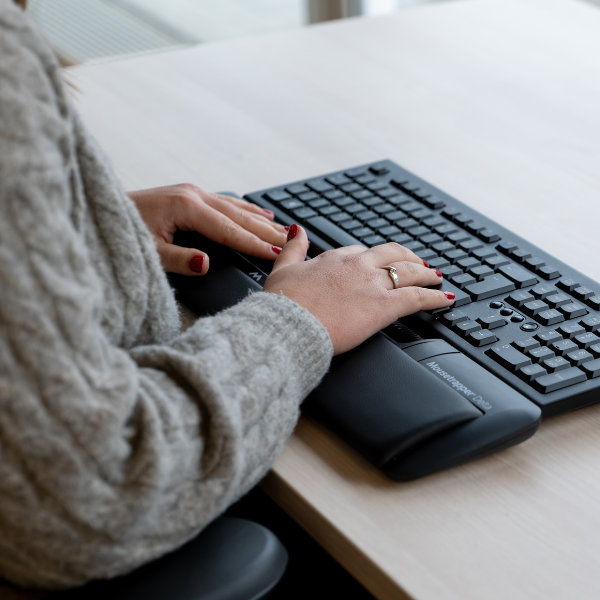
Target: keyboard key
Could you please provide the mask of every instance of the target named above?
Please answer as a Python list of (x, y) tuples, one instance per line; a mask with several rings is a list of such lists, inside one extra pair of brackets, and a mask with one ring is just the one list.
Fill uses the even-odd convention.
[(545, 368), (551, 373), (564, 370), (572, 367), (568, 360), (561, 356), (556, 357), (545, 360), (540, 364)]
[(450, 327), (454, 326), (461, 322), (469, 320), (469, 318), (463, 311), (457, 310), (453, 310), (443, 314), (439, 319), (442, 323)]
[(411, 214), (421, 209), (422, 207), (420, 203), (415, 201), (409, 201), (411, 202), (404, 203), (404, 202), (400, 204), (402, 210), (409, 214)]
[(476, 321), (481, 324), (484, 329), (495, 329), (506, 325), (507, 321), (503, 318), (497, 315), (489, 315), (491, 316), (479, 317)]
[[(341, 188), (345, 193), (349, 194), (360, 190), (363, 189), (361, 185), (354, 182), (352, 183), (349, 183), (342, 186), (341, 186), (340, 190)], [(308, 185), (312, 188), (314, 189), (314, 187), (309, 183)], [(315, 190), (318, 191), (320, 190)]]
[(495, 272), (489, 267), (484, 265), (480, 265), (469, 269), (469, 273), (475, 277), (479, 281), (483, 280), (486, 277), (493, 274)]
[(291, 199), (291, 195), (284, 191), (278, 190), (274, 190), (276, 191), (271, 191), (264, 194), (264, 197), (268, 200), (278, 203), (286, 200)]
[(311, 189), (316, 192), (323, 193), (334, 189), (333, 186), (322, 179), (317, 179), (306, 182), (306, 185)]
[(402, 219), (407, 218), (407, 214), (400, 210), (396, 210), (393, 212), (387, 213), (386, 218), (391, 221), (396, 221)]
[(515, 260), (520, 263), (523, 263), (524, 261), (532, 256), (530, 252), (521, 248), (517, 248), (511, 251), (510, 252), (510, 256)]
[(385, 164), (380, 163), (369, 166), (369, 169), (373, 174), (377, 176), (381, 176), (386, 174), (390, 171), (389, 170), (385, 165)]
[(480, 282), (466, 286), (466, 291), (471, 295), (474, 300), (481, 300), (500, 294), (502, 294), (513, 291), (515, 287), (514, 283), (510, 281), (505, 277), (501, 275), (496, 274), (486, 278), (481, 282)]
[(322, 216), (318, 216), (310, 218), (306, 221), (307, 225), (335, 246), (344, 246), (360, 244), (359, 240)]
[(555, 355), (548, 347), (542, 346), (543, 347), (534, 348), (527, 351), (526, 354), (536, 363), (555, 357)]
[(431, 233), (424, 235), (419, 238), (422, 242), (429, 246), (430, 246), (438, 242), (442, 239), (438, 234), (434, 233)]
[(514, 282), (517, 288), (521, 288), (538, 283), (538, 279), (529, 272), (521, 267), (511, 264), (499, 267), (498, 272), (502, 274), (510, 280)]
[[(456, 248), (451, 242), (445, 241), (438, 241), (433, 247), (433, 249), (439, 253), (445, 253), (452, 250), (456, 250)], [(463, 251), (463, 256), (465, 256), (464, 252)]]
[(483, 243), (476, 239), (472, 238), (471, 239), (462, 241), (459, 243), (459, 247), (468, 252), (470, 252), (475, 249), (483, 247)]
[(464, 227), (465, 225), (473, 220), (471, 217), (462, 213), (457, 213), (459, 214), (454, 215), (453, 220), (458, 224)]
[(585, 307), (578, 303), (572, 302), (573, 303), (563, 305), (559, 309), (565, 316), (567, 320), (585, 315), (588, 312)]
[(568, 339), (564, 339), (551, 343), (548, 347), (553, 351), (559, 356), (563, 356), (569, 353), (579, 349), (578, 345), (573, 341)]
[(549, 393), (580, 382), (586, 381), (586, 374), (580, 369), (576, 367), (571, 367), (571, 368), (551, 374), (546, 375), (538, 378), (533, 381), (533, 387), (543, 393)]
[(295, 184), (285, 188), (287, 192), (294, 195), (298, 195), (305, 192), (307, 192), (310, 190), (303, 184)]
[(475, 346), (480, 347), (487, 345), (492, 344), (498, 341), (497, 337), (491, 331), (487, 330), (481, 330), (469, 334), (466, 339)]
[(543, 345), (548, 345), (559, 340), (563, 339), (561, 335), (556, 331), (551, 331), (549, 332), (542, 332), (535, 335), (534, 338), (538, 340)]
[(445, 207), (445, 202), (439, 198), (433, 195), (431, 195), (426, 197), (422, 198), (422, 202), (431, 209), (439, 209)]
[(600, 310), (600, 296), (593, 296), (589, 298), (588, 298), (586, 302), (586, 304), (595, 310)]
[(579, 322), (586, 330), (592, 332), (598, 330), (600, 327), (600, 317), (591, 316), (586, 318)]
[(516, 349), (522, 352), (526, 352), (529, 350), (540, 347), (540, 342), (531, 337), (521, 340), (513, 341), (512, 344)]
[(493, 256), (497, 256), (496, 252), (490, 248), (483, 247), (475, 249), (471, 252), (471, 255), (479, 260), (483, 261), (485, 259)]
[(496, 249), (505, 254), (507, 254), (511, 251), (517, 248), (517, 244), (513, 242), (508, 240), (505, 240), (500, 242), (500, 243), (496, 245)]
[(443, 210), (441, 214), (445, 217), (451, 219), (456, 215), (460, 213), (460, 211), (461, 210), (449, 207)]
[(429, 261), (439, 257), (438, 256), (432, 249), (427, 249), (426, 247), (426, 249), (419, 251), (418, 254), (419, 257), (428, 261)]
[[(453, 263), (456, 263), (457, 261), (467, 257), (467, 256), (464, 250), (456, 249), (451, 249), (444, 252), (444, 256)], [(447, 241), (451, 248), (455, 247)]]
[(373, 193), (368, 190), (362, 189), (361, 190), (354, 192), (351, 193), (351, 195), (354, 199), (359, 200), (365, 200), (365, 199), (373, 197)]
[(563, 293), (558, 293), (553, 295), (547, 296), (544, 301), (552, 308), (558, 308), (573, 301), (568, 295)]
[(375, 206), (373, 206), (373, 210), (377, 213), (381, 215), (383, 215), (387, 213), (389, 213), (395, 210), (395, 208), (392, 204), (386, 203), (382, 203), (384, 204), (379, 204)]
[[(344, 230), (349, 231), (363, 227), (363, 224), (361, 222), (354, 219), (349, 220), (342, 223), (340, 225)], [(353, 235), (357, 235), (354, 232)]]
[(536, 315), (536, 320), (542, 324), (547, 326), (556, 324), (561, 322), (565, 320), (565, 316), (556, 309), (550, 309), (545, 311), (541, 312)]
[[(345, 195), (340, 190), (334, 189), (323, 194), (324, 197), (330, 200), (333, 200), (338, 198), (345, 197)], [(311, 193), (313, 192), (308, 192)]]
[(395, 189), (390, 187), (386, 187), (379, 190), (377, 192), (378, 195), (383, 198), (388, 198), (394, 196), (399, 195), (399, 191)]
[[(393, 225), (387, 225), (389, 226), (381, 227), (377, 230), (379, 234), (384, 236), (389, 237), (395, 234), (400, 232), (399, 228)], [(403, 235), (408, 235), (406, 234), (400, 234)]]
[(407, 234), (408, 233), (414, 237), (417, 238), (423, 235), (425, 235), (431, 233), (430, 229), (424, 226), (420, 225), (420, 226), (413, 227), (407, 230)]
[(507, 369), (513, 372), (524, 367), (532, 364), (532, 359), (510, 346), (506, 345), (501, 347), (493, 347), (486, 351), (487, 355)]
[[(584, 329), (581, 325), (577, 324), (568, 324), (560, 327), (556, 330), (566, 339), (571, 339), (581, 334), (585, 333)], [(597, 339), (600, 341), (600, 338)]]
[(550, 307), (544, 301), (540, 300), (534, 300), (524, 304), (522, 308), (524, 312), (530, 316), (534, 316), (543, 311), (547, 310)]
[(574, 296), (580, 300), (586, 300), (596, 294), (589, 288), (584, 286), (581, 286), (574, 289), (572, 293)]
[[(422, 223), (427, 226), (431, 228), (443, 227), (444, 226), (449, 225), (449, 223), (438, 215), (432, 215), (432, 216), (422, 219)], [(453, 229), (456, 230), (456, 228)]]
[(565, 356), (572, 366), (580, 366), (587, 362), (592, 361), (594, 357), (591, 353), (583, 349), (572, 351)]
[(361, 167), (357, 167), (349, 170), (345, 172), (345, 175), (351, 178), (355, 179), (367, 175), (367, 171), (366, 168)]
[(382, 204), (382, 199), (376, 196), (372, 196), (361, 200), (362, 205), (369, 208)]
[[(433, 213), (430, 211), (424, 208), (421, 209), (416, 211), (412, 213), (412, 217), (419, 220), (423, 222), (431, 217), (433, 217)], [(424, 223), (425, 225), (429, 226), (431, 226), (426, 223)]]
[(417, 240), (414, 240), (414, 241), (403, 244), (407, 249), (411, 250), (416, 253), (420, 251), (425, 249), (425, 247), (423, 243)]
[[(356, 182), (361, 184), (362, 185), (366, 185), (375, 182), (375, 177), (371, 174), (365, 172), (365, 174), (359, 176), (355, 176), (354, 178)], [(347, 176), (351, 177), (353, 177), (347, 173), (349, 172), (345, 172)]]
[(497, 241), (501, 239), (499, 234), (498, 234), (492, 230), (486, 228), (478, 232), (478, 237), (487, 243), (492, 243)]
[(346, 220), (348, 220), (352, 217), (348, 213), (341, 211), (343, 212), (340, 212), (330, 216), (330, 220), (335, 223), (340, 223)]
[(558, 278), (562, 275), (555, 267), (547, 265), (537, 269), (537, 273), (545, 279), (550, 280)]
[(352, 204), (344, 205), (343, 207), (345, 211), (352, 215), (364, 211), (364, 207), (359, 203), (350, 203)]
[(326, 181), (334, 185), (339, 186), (349, 183), (351, 183), (351, 179), (346, 176), (342, 174), (336, 174), (338, 175), (334, 175), (326, 177)]
[(367, 188), (373, 191), (376, 191), (383, 188), (387, 187), (386, 183), (385, 183), (381, 181), (375, 181), (375, 182), (367, 184), (366, 185)]
[(368, 237), (374, 234), (374, 232), (371, 228), (362, 226), (361, 227), (356, 229), (351, 234), (360, 239), (367, 237)]
[[(374, 230), (379, 228), (389, 226), (389, 222), (385, 219), (383, 218), (376, 218), (367, 222), (366, 225)], [(400, 231), (397, 229), (396, 227), (396, 231)]]
[(428, 260), (430, 267), (440, 269), (449, 265), (450, 264), (448, 260), (446, 258), (442, 257), (437, 257), (437, 258), (430, 260)]
[(396, 220), (394, 224), (400, 228), (400, 229), (405, 230), (409, 229), (418, 225), (418, 222), (414, 219), (410, 218), (406, 218), (404, 219)]
[(526, 259), (523, 264), (528, 268), (531, 270), (536, 271), (540, 269), (541, 267), (545, 266), (545, 262), (541, 259), (536, 257), (533, 257)]
[(386, 239), (381, 236), (376, 234), (377, 235), (369, 236), (371, 237), (362, 238), (363, 243), (364, 243), (372, 247), (378, 245), (380, 245), (386, 243)]
[(557, 293), (557, 291), (555, 287), (549, 284), (542, 283), (537, 285), (529, 291), (536, 299), (543, 299), (548, 296), (553, 295)]
[(522, 368), (516, 373), (520, 378), (529, 383), (539, 377), (547, 374), (547, 371), (541, 365), (537, 364), (533, 364)]
[(528, 292), (522, 291), (518, 291), (511, 294), (506, 298), (506, 302), (507, 302), (513, 306), (518, 308), (534, 300), (534, 297)]
[(451, 224), (445, 223), (441, 225), (434, 226), (427, 222), (424, 222), (427, 226), (434, 227), (434, 230), (439, 234), (443, 236), (447, 236), (458, 231), (457, 227)]
[(286, 210), (287, 211), (291, 211), (298, 208), (304, 207), (304, 203), (297, 199), (288, 199), (290, 200), (285, 200), (280, 203), (280, 206)]
[(356, 204), (353, 199), (347, 196), (342, 195), (341, 197), (337, 198), (334, 200), (334, 204), (339, 207), (343, 207)]
[(328, 216), (335, 214), (341, 211), (340, 207), (330, 205), (319, 209), (318, 211), (321, 215)]
[(474, 267), (479, 266), (480, 266), (481, 263), (476, 259), (472, 257), (465, 257), (467, 258), (460, 259), (456, 261), (459, 266), (464, 269), (467, 270)]
[(403, 245), (411, 241), (414, 241), (412, 237), (405, 233), (398, 233), (400, 234), (395, 234), (390, 237), (390, 241)]
[(589, 347), (587, 350), (591, 352), (595, 357), (600, 357), (600, 343)]
[(582, 365), (581, 370), (586, 374), (588, 378), (595, 378), (600, 376), (600, 359), (596, 359), (591, 361), (588, 361)]
[(455, 327), (456, 332), (463, 337), (465, 337), (470, 334), (474, 332), (479, 331), (482, 329), (481, 325), (472, 320), (469, 320), (458, 323)]
[(470, 221), (470, 222), (466, 224), (466, 229), (472, 233), (476, 234), (480, 231), (486, 228), (485, 224), (482, 223), (477, 221)]
[(449, 265), (439, 269), (440, 270), (445, 278), (449, 278), (455, 275), (462, 274), (462, 270), (458, 267), (455, 265)]
[(600, 343), (600, 338), (595, 334), (591, 332), (579, 334), (573, 338), (580, 348), (586, 349), (593, 345)]
[(303, 220), (317, 215), (316, 211), (309, 207), (303, 207), (294, 211), (293, 210), (293, 214), (298, 220)]
[(495, 256), (484, 259), (484, 263), (492, 268), (496, 269), (502, 266), (510, 264), (510, 261), (504, 257), (500, 256)]
[(565, 278), (558, 281), (556, 285), (563, 290), (568, 292), (572, 292), (576, 288), (580, 287), (580, 284), (576, 280), (569, 278)]
[(315, 209), (319, 209), (326, 206), (331, 206), (330, 202), (322, 198), (321, 198), (308, 202), (308, 204), (311, 208)]
[(365, 211), (356, 213), (355, 216), (356, 218), (365, 222), (378, 217), (378, 216), (375, 212), (368, 210), (370, 211)]
[(462, 289), (471, 284), (476, 282), (475, 278), (468, 274), (464, 274), (460, 275), (456, 275), (451, 277), (451, 282), (459, 288)]

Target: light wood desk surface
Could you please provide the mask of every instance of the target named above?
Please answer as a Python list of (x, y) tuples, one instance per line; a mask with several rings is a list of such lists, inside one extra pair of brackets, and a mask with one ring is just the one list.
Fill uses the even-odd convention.
[[(129, 189), (191, 180), (208, 189), (246, 192), (388, 157), (600, 281), (600, 11), (577, 0), (461, 0), (405, 11), (389, 17), (339, 22), (269, 36), (202, 45), (192, 49), (76, 69), (71, 76), (82, 92), (78, 104), (85, 118), (113, 160)], [(419, 600), (600, 598), (600, 405), (546, 421), (529, 442), (479, 461), (411, 483), (399, 484), (387, 480), (334, 436), (314, 422), (303, 419), (265, 484), (270, 494), (370, 590), (380, 599), (413, 597)]]

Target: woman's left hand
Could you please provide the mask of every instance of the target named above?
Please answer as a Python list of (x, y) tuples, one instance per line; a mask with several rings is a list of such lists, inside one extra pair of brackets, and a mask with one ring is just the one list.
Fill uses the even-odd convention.
[(165, 271), (189, 275), (204, 275), (209, 269), (209, 256), (199, 249), (184, 248), (173, 244), (173, 237), (177, 229), (199, 232), (214, 241), (250, 255), (266, 259), (275, 260), (286, 241), (286, 228), (273, 222), (274, 213), (243, 200), (207, 192), (191, 184), (180, 184), (171, 186), (129, 192), (128, 196), (134, 201), (142, 217), (153, 236)]

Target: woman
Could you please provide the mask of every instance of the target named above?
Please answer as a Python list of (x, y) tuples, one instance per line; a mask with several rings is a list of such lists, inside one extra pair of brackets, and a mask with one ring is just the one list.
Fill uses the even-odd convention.
[[(326, 372), (332, 354), (346, 351), (406, 313), (452, 305), (452, 295), (419, 287), (439, 284), (441, 276), (410, 251), (392, 243), (375, 248), (347, 247), (304, 262), (308, 241), (304, 230), (293, 225), (287, 233), (272, 221), (273, 215), (245, 202), (206, 193), (189, 184), (125, 194), (103, 154), (82, 124), (67, 98), (54, 56), (13, 0), (0, 0), (0, 532), (0, 577), (29, 588), (65, 588), (125, 572), (186, 542), (262, 478), (294, 427), (300, 403)], [(235, 248), (276, 262), (263, 290), (218, 315), (202, 319), (182, 334), (174, 298), (163, 269), (201, 277), (209, 268), (209, 257), (200, 251), (172, 246), (175, 228), (194, 229)], [(398, 269), (402, 288), (395, 290), (383, 266), (391, 264)]]

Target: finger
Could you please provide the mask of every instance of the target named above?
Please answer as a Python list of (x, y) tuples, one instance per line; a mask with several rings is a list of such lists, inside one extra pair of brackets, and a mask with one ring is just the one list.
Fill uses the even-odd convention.
[[(399, 283), (398, 287), (417, 286), (432, 286), (442, 284), (442, 273), (437, 269), (426, 268), (423, 264), (414, 263), (409, 261), (395, 262), (390, 265), (396, 269), (396, 273)], [(389, 272), (385, 269), (380, 269), (385, 276), (387, 289), (393, 289), (393, 281)]]
[(219, 198), (214, 198), (206, 203), (248, 231), (254, 234), (264, 241), (276, 246), (281, 247), (285, 244), (287, 233), (282, 225), (272, 223), (266, 219), (260, 218), (250, 212)]
[(309, 245), (307, 236), (305, 230), (294, 223), (290, 228), (288, 235), (288, 239), (279, 256), (276, 260), (272, 269), (272, 273), (286, 266), (297, 263), (301, 263), (305, 260)]
[(247, 210), (257, 215), (268, 219), (272, 221), (274, 218), (274, 212), (268, 209), (262, 208), (257, 205), (247, 201), (229, 196), (221, 194), (214, 194), (219, 199), (223, 199), (228, 202), (245, 210)]
[(208, 237), (214, 241), (244, 253), (269, 260), (275, 260), (287, 238), (282, 236), (283, 240), (275, 244), (263, 240), (253, 233), (245, 229), (230, 219), (226, 215), (206, 204), (199, 204), (195, 209), (187, 213), (188, 219), (185, 229), (196, 231)]
[(390, 294), (391, 300), (397, 308), (397, 318), (412, 314), (421, 310), (431, 310), (451, 306), (454, 302), (455, 295), (451, 292), (446, 292), (438, 290), (427, 289), (420, 287), (406, 287), (393, 290)]
[(376, 246), (368, 250), (364, 257), (371, 265), (380, 267), (389, 264), (392, 262), (399, 262), (408, 261), (416, 264), (420, 264), (428, 267), (427, 263), (412, 251), (399, 244), (391, 242), (392, 243), (383, 244)]
[(209, 266), (209, 258), (207, 254), (196, 249), (190, 248), (185, 248), (164, 242), (160, 242), (157, 246), (164, 271), (191, 276), (198, 276), (207, 274)]

